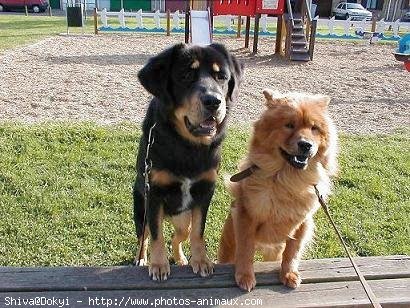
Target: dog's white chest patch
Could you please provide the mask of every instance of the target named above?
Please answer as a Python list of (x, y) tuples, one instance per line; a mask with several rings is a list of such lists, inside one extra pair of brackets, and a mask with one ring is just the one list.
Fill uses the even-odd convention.
[(193, 183), (192, 179), (184, 178), (181, 183), (181, 187), (182, 199), (181, 206), (180, 210), (182, 211), (187, 209), (190, 207), (189, 206), (193, 200), (190, 191), (191, 187)]

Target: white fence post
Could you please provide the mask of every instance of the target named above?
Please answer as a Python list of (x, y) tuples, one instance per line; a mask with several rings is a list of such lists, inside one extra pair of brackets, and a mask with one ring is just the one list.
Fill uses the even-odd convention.
[(174, 29), (178, 29), (179, 31), (180, 27), (180, 23), (179, 10), (178, 10), (172, 14), (173, 26)]
[(350, 17), (345, 21), (344, 26), (345, 35), (348, 36), (349, 36), (350, 27), (351, 23), (351, 17)]
[(261, 24), (262, 32), (267, 32), (267, 14), (262, 14), (261, 19)]
[(108, 27), (107, 14), (106, 16), (107, 12), (106, 8), (104, 8), (101, 12), (101, 21), (103, 25), (103, 27)]
[(232, 24), (231, 25), (232, 17), (231, 15), (227, 15), (225, 19), (225, 23), (226, 25), (227, 31), (233, 31)]
[(124, 9), (121, 9), (118, 16), (120, 25), (121, 28), (125, 28), (125, 22)]
[(142, 9), (138, 10), (136, 14), (137, 28), (143, 28), (143, 22), (142, 13)]
[(366, 24), (367, 26), (365, 19), (362, 20), (358, 23), (355, 24), (356, 31), (363, 32), (367, 31), (366, 30)]
[(328, 23), (329, 35), (333, 35), (334, 33), (335, 17), (334, 15), (331, 19), (329, 19)]
[(398, 19), (394, 22), (393, 27), (393, 34), (396, 38), (398, 36), (400, 24), (400, 20)]
[(155, 10), (154, 17), (155, 27), (156, 29), (160, 29), (161, 28), (160, 21), (160, 12), (158, 9), (156, 12)]
[(378, 23), (377, 21), (376, 28), (375, 32), (381, 33), (385, 33), (384, 32), (386, 26), (386, 24), (384, 20), (384, 19), (381, 19)]

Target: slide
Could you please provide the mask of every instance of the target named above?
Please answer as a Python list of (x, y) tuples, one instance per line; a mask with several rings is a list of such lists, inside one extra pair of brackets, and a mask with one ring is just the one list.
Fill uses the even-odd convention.
[(410, 72), (410, 34), (405, 34), (399, 41), (399, 45), (397, 50), (394, 54), (396, 60), (401, 61), (403, 62), (406, 69), (406, 70)]
[(202, 46), (206, 45), (210, 45), (212, 42), (212, 32), (210, 19), (210, 15), (209, 11), (201, 11), (191, 10), (190, 14), (191, 22), (190, 21), (191, 29), (191, 43), (193, 44)]

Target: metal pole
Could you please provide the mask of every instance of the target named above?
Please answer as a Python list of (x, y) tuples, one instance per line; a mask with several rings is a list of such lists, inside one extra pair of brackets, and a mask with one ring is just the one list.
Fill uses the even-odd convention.
[(386, 21), (388, 21), (389, 17), (391, 4), (391, 0), (389, 0), (388, 8), (386, 16)]
[(398, 6), (398, 0), (395, 4), (395, 6), (393, 14), (392, 21), (394, 21), (396, 17), (396, 14)]

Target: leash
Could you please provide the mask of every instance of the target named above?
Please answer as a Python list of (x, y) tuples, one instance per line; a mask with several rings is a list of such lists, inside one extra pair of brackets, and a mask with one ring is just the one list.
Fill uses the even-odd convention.
[[(328, 207), (322, 196), (319, 192), (316, 185), (314, 185), (315, 192), (318, 198), (320, 204), (331, 224), (337, 235), (357, 275), (364, 290), (373, 307), (376, 308), (382, 308), (382, 307), (375, 295), (370, 286), (361, 272), (358, 267), (348, 249), (346, 244), (343, 239), (335, 223), (330, 214), (329, 208)], [(254, 164), (249, 167), (238, 173), (231, 176), (230, 180), (233, 182), (238, 182), (252, 175), (255, 171), (260, 168)]]
[(148, 143), (146, 149), (146, 154), (144, 162), (144, 167), (145, 165), (144, 172), (144, 214), (142, 231), (142, 235), (140, 245), (139, 255), (138, 260), (138, 266), (140, 262), (142, 257), (145, 236), (146, 218), (147, 210), (149, 203), (149, 193), (150, 189), (149, 176), (152, 169), (152, 161), (149, 157), (149, 153), (151, 148), (154, 143), (155, 140), (152, 132), (156, 125), (156, 121), (151, 127), (149, 131), (148, 139)]
[(318, 198), (319, 202), (323, 209), (338, 237), (357, 275), (365, 291), (367, 296), (371, 303), (374, 308), (382, 308), (382, 307), (375, 295), (370, 286), (361, 272), (358, 267), (349, 251), (347, 246), (342, 237), (335, 223), (330, 214), (329, 209), (322, 196), (319, 192), (316, 185), (314, 185), (315, 191)]

